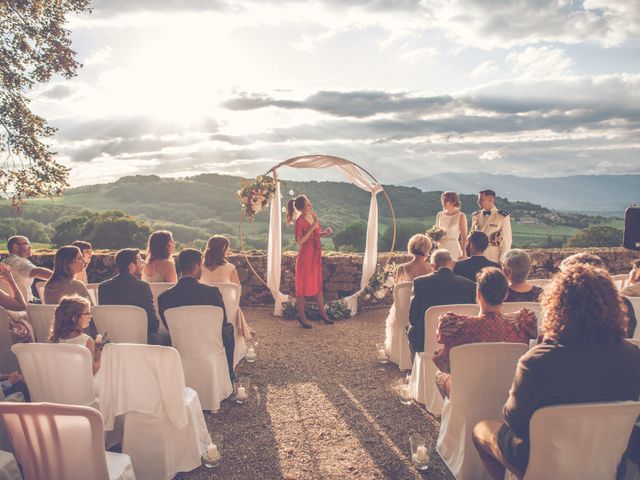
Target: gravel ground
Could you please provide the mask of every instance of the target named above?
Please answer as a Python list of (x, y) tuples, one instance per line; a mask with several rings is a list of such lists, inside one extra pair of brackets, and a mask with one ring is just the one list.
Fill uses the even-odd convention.
[[(386, 309), (362, 311), (354, 319), (338, 321), (335, 325), (314, 324), (313, 330), (302, 330), (295, 321), (272, 317), (272, 308), (243, 308), (248, 321), (258, 331), (257, 344), (258, 361), (252, 364), (242, 361), (237, 368), (237, 374), (251, 378), (251, 396), (247, 403), (238, 406), (231, 398), (224, 401), (219, 412), (205, 415), (210, 432), (224, 435), (221, 463), (214, 469), (199, 468), (187, 474), (179, 474), (177, 479), (200, 479), (209, 478), (230, 479), (398, 479), (449, 479), (453, 478), (434, 448), (440, 423), (418, 405), (405, 406), (400, 403), (397, 390), (405, 375), (394, 364), (379, 365), (375, 359), (375, 344), (383, 340)], [(421, 474), (411, 464), (408, 437), (415, 431), (432, 439), (432, 464), (427, 472)]]

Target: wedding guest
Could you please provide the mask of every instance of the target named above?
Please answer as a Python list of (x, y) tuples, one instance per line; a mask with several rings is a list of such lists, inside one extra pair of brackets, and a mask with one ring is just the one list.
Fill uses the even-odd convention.
[(475, 304), (475, 286), (474, 282), (453, 273), (453, 261), (448, 250), (444, 249), (438, 249), (431, 254), (431, 265), (435, 272), (414, 279), (414, 295), (410, 307), (410, 325), (406, 328), (412, 352), (424, 352), (424, 320), (425, 312), (432, 306), (455, 304)]
[(29, 239), (23, 236), (13, 236), (7, 240), (7, 248), (9, 255), (1, 262), (10, 266), (14, 277), (19, 288), (26, 302), (33, 302), (34, 298), (31, 289), (32, 284), (34, 279), (48, 280), (52, 276), (52, 271), (47, 268), (38, 267), (28, 260), (32, 253), (32, 248)]
[(632, 264), (632, 268), (629, 274), (628, 284), (621, 292), (621, 296), (632, 297), (640, 297), (640, 259), (636, 259)]
[(504, 254), (503, 261), (503, 271), (509, 282), (509, 288), (507, 297), (505, 302), (538, 302), (539, 298), (543, 291), (540, 287), (529, 284), (527, 280), (531, 267), (531, 260), (527, 252), (521, 249), (511, 249)]
[(87, 299), (78, 295), (71, 295), (62, 297), (55, 311), (53, 324), (49, 341), (51, 343), (69, 343), (84, 346), (90, 350), (93, 360), (93, 374), (96, 374), (100, 367), (100, 359), (103, 344), (100, 341), (96, 342), (93, 338), (83, 332), (87, 330), (92, 317), (91, 314), (91, 304)]
[(33, 341), (33, 330), (26, 314), (26, 303), (22, 294), (13, 276), (9, 265), (0, 263), (0, 283), (6, 290), (0, 287), (0, 306), (6, 310), (9, 317), (9, 332), (12, 343), (27, 343)]
[(448, 191), (441, 194), (441, 202), (443, 210), (437, 213), (436, 218), (436, 225), (445, 231), (445, 235), (438, 243), (438, 247), (446, 249), (449, 251), (454, 261), (464, 258), (466, 249), (467, 229), (468, 228), (466, 216), (460, 211), (461, 203), (456, 192)]
[(172, 257), (175, 250), (175, 244), (171, 232), (164, 230), (160, 230), (154, 232), (149, 236), (145, 263), (142, 275), (142, 280), (150, 283), (163, 282), (174, 283), (178, 280), (174, 262)]
[(602, 258), (597, 255), (588, 253), (580, 252), (581, 253), (574, 254), (567, 257), (562, 260), (559, 266), (559, 269), (562, 270), (576, 264), (590, 265), (596, 267), (606, 269), (606, 265)]
[(483, 232), (479, 231), (474, 231), (469, 234), (467, 241), (467, 248), (469, 252), (469, 258), (464, 259), (456, 262), (453, 271), (456, 274), (475, 282), (477, 273), (486, 267), (502, 268), (500, 264), (490, 261), (484, 256), (484, 252), (488, 246), (489, 242), (487, 235)]
[(440, 317), (436, 332), (436, 341), (444, 346), (434, 354), (433, 360), (440, 371), (436, 375), (436, 384), (444, 398), (450, 396), (451, 382), (449, 353), (452, 348), (463, 344), (489, 342), (512, 342), (529, 344), (529, 340), (537, 337), (537, 322), (535, 314), (529, 310), (524, 308), (514, 313), (508, 314), (502, 313), (502, 305), (508, 291), (507, 277), (497, 268), (490, 267), (484, 269), (478, 274), (476, 296), (480, 309), (478, 316), (472, 316), (460, 315), (449, 312)]
[(165, 311), (173, 307), (200, 305), (208, 305), (221, 307), (223, 311), (223, 321), (221, 334), (226, 356), (231, 380), (235, 382), (235, 375), (233, 369), (233, 363), (235, 342), (233, 325), (228, 322), (222, 295), (217, 287), (204, 284), (200, 282), (203, 271), (203, 262), (202, 253), (192, 248), (188, 248), (181, 251), (178, 257), (178, 265), (182, 276), (175, 285), (159, 295), (158, 300), (159, 310), (162, 322), (168, 328), (165, 316)]
[(286, 216), (287, 224), (291, 224), (295, 221), (294, 233), (296, 242), (299, 246), (299, 250), (296, 261), (296, 302), (298, 313), (298, 321), (303, 328), (308, 329), (312, 327), (307, 320), (304, 307), (305, 303), (305, 297), (314, 296), (322, 319), (327, 325), (335, 323), (328, 318), (325, 310), (323, 294), (321, 238), (332, 234), (332, 228), (322, 229), (319, 220), (313, 209), (311, 201), (305, 195), (301, 195), (288, 201)]
[(88, 283), (87, 270), (90, 263), (93, 252), (92, 246), (89, 242), (78, 240), (71, 243), (73, 244), (70, 244), (79, 248), (83, 256), (84, 260), (82, 271), (76, 274), (74, 278), (80, 281), (85, 285)]
[(485, 252), (486, 257), (490, 260), (495, 262), (499, 262), (506, 251), (511, 250), (512, 240), (512, 232), (509, 213), (498, 209), (495, 205), (495, 199), (496, 195), (493, 190), (484, 190), (478, 193), (478, 205), (481, 209), (476, 211), (472, 214), (472, 231), (481, 231), (487, 234), (489, 241), (489, 245)]
[(417, 277), (428, 274), (433, 272), (433, 268), (428, 261), (428, 256), (431, 250), (432, 246), (431, 240), (424, 234), (417, 234), (412, 236), (409, 240), (407, 248), (408, 253), (413, 257), (410, 261), (399, 265), (395, 272), (394, 283), (413, 281)]
[(148, 343), (158, 345), (171, 345), (167, 330), (159, 330), (159, 320), (155, 312), (153, 297), (149, 284), (140, 279), (143, 267), (143, 262), (138, 249), (128, 248), (116, 252), (115, 261), (119, 274), (101, 283), (98, 288), (98, 292), (101, 305), (131, 305), (139, 307), (145, 310), (147, 318)]
[(483, 421), (476, 425), (473, 432), (473, 441), (487, 470), (494, 479), (503, 479), (505, 466), (521, 479), (526, 471), (529, 458), (529, 426), (532, 415), (539, 408), (555, 405), (582, 403), (638, 400), (640, 393), (640, 351), (637, 346), (625, 341), (624, 308), (614, 283), (606, 270), (583, 264), (574, 264), (564, 268), (555, 276), (542, 301), (546, 315), (543, 323), (544, 341), (523, 355), (519, 360), (513, 384), (503, 411), (505, 422)]
[[(229, 241), (225, 236), (219, 235), (215, 235), (209, 238), (204, 254), (204, 266), (202, 275), (200, 281), (206, 284), (215, 283), (233, 283), (242, 288), (235, 265), (225, 259), (229, 248)], [(244, 338), (248, 340), (252, 338), (255, 332), (247, 323), (240, 307), (237, 308), (237, 319), (232, 319), (235, 323), (235, 327)]]

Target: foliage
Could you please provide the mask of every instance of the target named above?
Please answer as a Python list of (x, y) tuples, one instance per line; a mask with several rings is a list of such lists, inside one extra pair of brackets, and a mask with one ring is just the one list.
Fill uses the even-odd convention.
[(49, 228), (42, 224), (33, 220), (18, 218), (10, 218), (8, 219), (4, 219), (0, 225), (0, 239), (5, 240), (14, 235), (21, 235), (25, 236), (35, 243), (50, 243), (50, 235)]
[(582, 230), (581, 230), (571, 237), (564, 245), (566, 247), (616, 247), (622, 245), (623, 231), (607, 225), (595, 225)]
[[(333, 240), (336, 247), (339, 251), (363, 251), (365, 247), (366, 243), (367, 224), (362, 221), (357, 221), (347, 225), (346, 227), (333, 236)], [(346, 246), (350, 248), (348, 249), (342, 248)]]
[(243, 215), (249, 222), (253, 222), (255, 215), (263, 210), (270, 204), (275, 192), (275, 179), (267, 174), (256, 177), (254, 181), (250, 182), (244, 179), (240, 181), (240, 189), (236, 193), (241, 202)]
[(382, 265), (378, 265), (375, 272), (371, 277), (367, 285), (360, 294), (360, 297), (368, 303), (376, 303), (383, 300), (394, 285), (394, 278), (398, 265), (392, 262)]
[[(406, 221), (397, 221), (396, 226), (396, 240), (394, 249), (397, 251), (405, 251), (409, 240), (414, 234), (423, 233), (425, 228), (424, 223), (413, 221), (412, 222)], [(379, 243), (379, 249), (383, 251), (389, 251), (391, 247), (393, 235), (393, 226), (389, 225), (381, 237)]]
[(13, 204), (20, 207), (25, 197), (59, 196), (67, 185), (68, 169), (56, 161), (50, 147), (42, 140), (53, 135), (56, 130), (46, 124), (46, 120), (30, 111), (28, 92), (34, 86), (48, 81), (56, 74), (68, 79), (74, 76), (79, 65), (74, 58), (75, 53), (72, 49), (68, 30), (64, 29), (67, 15), (89, 12), (89, 0), (61, 0), (57, 1), (21, 0), (19, 1), (0, 1), (0, 114), (0, 192), (13, 199)]
[[(334, 320), (346, 319), (351, 318), (351, 311), (343, 300), (336, 300), (325, 304), (325, 310), (329, 319)], [(297, 319), (298, 315), (297, 310), (297, 306), (295, 298), (290, 301), (282, 303), (283, 311), (283, 317), (291, 319)], [(321, 320), (318, 304), (305, 302), (305, 314), (309, 320)]]
[(89, 221), (97, 216), (97, 213), (91, 212), (87, 210), (83, 210), (78, 214), (74, 216), (68, 216), (61, 219), (54, 227), (54, 233), (51, 239), (53, 246), (58, 247), (71, 244), (73, 241), (80, 240), (87, 240), (82, 237), (86, 225)]

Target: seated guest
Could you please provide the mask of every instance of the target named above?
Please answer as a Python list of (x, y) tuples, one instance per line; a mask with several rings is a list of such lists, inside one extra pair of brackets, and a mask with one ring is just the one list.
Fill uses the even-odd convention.
[(199, 281), (203, 272), (203, 258), (200, 251), (188, 248), (181, 251), (178, 257), (178, 265), (182, 276), (175, 285), (159, 295), (158, 302), (161, 319), (166, 327), (167, 323), (164, 314), (167, 309), (184, 306), (209, 305), (221, 307), (223, 311), (222, 340), (224, 345), (231, 379), (235, 382), (235, 375), (233, 371), (233, 359), (235, 342), (233, 325), (228, 322), (223, 300), (218, 288), (204, 284)]
[(562, 270), (576, 264), (589, 265), (599, 268), (607, 269), (605, 262), (598, 255), (587, 253), (582, 252), (580, 253), (574, 254), (567, 257), (562, 260), (559, 266), (559, 269)]
[(13, 372), (8, 374), (0, 374), (0, 387), (5, 399), (11, 395), (15, 395), (16, 393), (20, 392), (26, 402), (30, 402), (30, 397), (23, 375), (17, 372)]
[(509, 288), (507, 297), (505, 302), (538, 302), (539, 298), (543, 291), (540, 287), (531, 285), (527, 281), (531, 266), (531, 259), (526, 251), (519, 249), (511, 249), (504, 254), (503, 261), (503, 271), (509, 282)]
[(632, 269), (630, 272), (627, 286), (621, 291), (621, 296), (634, 297), (640, 297), (640, 259), (636, 259), (632, 264)]
[(410, 307), (410, 324), (407, 330), (410, 346), (413, 352), (424, 352), (424, 320), (425, 312), (432, 306), (455, 304), (471, 304), (475, 302), (475, 286), (474, 282), (453, 273), (453, 260), (448, 250), (439, 249), (431, 254), (431, 264), (435, 272), (430, 274), (418, 277), (414, 281), (414, 295)]
[(490, 261), (484, 256), (484, 252), (489, 244), (488, 236), (483, 231), (473, 231), (468, 237), (467, 241), (469, 258), (456, 262), (452, 272), (475, 282), (477, 274), (485, 267), (492, 267), (501, 268), (500, 264)]
[[(218, 282), (223, 283), (233, 283), (237, 285), (241, 288), (240, 282), (235, 265), (227, 261), (226, 258), (229, 246), (229, 241), (225, 236), (219, 235), (214, 235), (208, 240), (206, 249), (204, 253), (204, 267), (201, 282), (209, 284)], [(238, 306), (236, 319), (231, 319), (234, 323), (235, 327), (244, 338), (249, 340), (255, 335), (255, 331), (247, 324), (242, 310)]]
[(102, 345), (100, 338), (96, 341), (84, 332), (88, 327), (91, 317), (91, 305), (87, 299), (78, 295), (63, 296), (55, 311), (54, 321), (49, 340), (50, 343), (69, 343), (84, 346), (90, 350), (93, 358), (93, 375), (99, 370)]
[(531, 417), (537, 409), (548, 406), (581, 403), (638, 400), (640, 393), (640, 351), (638, 347), (624, 340), (624, 309), (618, 292), (606, 270), (582, 264), (574, 264), (565, 268), (555, 276), (542, 302), (546, 313), (543, 325), (544, 342), (530, 350), (520, 358), (511, 390), (503, 411), (505, 422), (483, 421), (474, 428), (473, 439), (485, 466), (494, 479), (503, 479), (505, 466), (521, 479), (526, 471), (529, 458), (529, 425)]
[(11, 267), (12, 273), (21, 292), (26, 302), (33, 302), (34, 298), (31, 289), (32, 284), (34, 279), (48, 280), (52, 276), (52, 271), (47, 268), (39, 267), (35, 265), (28, 259), (31, 255), (32, 251), (31, 245), (27, 237), (21, 236), (13, 236), (7, 240), (7, 248), (9, 255), (1, 262)]
[(529, 344), (529, 340), (537, 337), (537, 321), (534, 313), (524, 308), (515, 313), (507, 314), (502, 314), (502, 305), (508, 291), (508, 284), (505, 276), (498, 268), (491, 267), (483, 269), (478, 275), (477, 282), (477, 302), (480, 306), (479, 316), (458, 315), (450, 312), (441, 316), (436, 333), (436, 341), (444, 346), (434, 354), (433, 360), (440, 371), (436, 375), (436, 384), (444, 397), (449, 397), (451, 386), (451, 380), (449, 360), (449, 353), (452, 348), (463, 344), (489, 342), (512, 342)]
[(32, 327), (29, 322), (25, 311), (26, 307), (26, 302), (12, 274), (10, 265), (0, 263), (0, 306), (6, 310), (9, 317), (9, 331), (12, 343), (27, 343), (33, 341)]
[(85, 284), (89, 283), (86, 271), (90, 263), (93, 251), (92, 246), (89, 242), (77, 240), (70, 244), (79, 248), (83, 256), (84, 260), (82, 271), (76, 274), (74, 278), (80, 281)]
[(115, 261), (119, 274), (101, 283), (98, 288), (98, 292), (101, 305), (133, 305), (144, 309), (147, 315), (148, 327), (148, 344), (170, 345), (169, 337), (167, 331), (159, 331), (159, 320), (155, 312), (152, 292), (148, 283), (140, 280), (143, 266), (143, 262), (138, 249), (128, 248), (116, 252)]
[(142, 280), (149, 283), (164, 282), (173, 283), (177, 281), (177, 276), (174, 262), (172, 257), (175, 250), (175, 243), (170, 232), (166, 230), (154, 231), (149, 237), (145, 263), (142, 275)]
[(428, 262), (428, 256), (431, 250), (432, 246), (431, 240), (424, 234), (417, 234), (412, 236), (409, 240), (407, 248), (408, 252), (414, 258), (406, 263), (400, 264), (396, 270), (394, 280), (394, 284), (412, 281), (417, 277), (429, 274), (433, 272), (433, 268)]

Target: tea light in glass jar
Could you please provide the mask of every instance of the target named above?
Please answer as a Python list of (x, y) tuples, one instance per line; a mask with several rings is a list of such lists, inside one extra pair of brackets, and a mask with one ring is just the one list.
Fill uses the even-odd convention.
[(255, 349), (252, 345), (251, 347), (248, 348), (248, 349), (245, 357), (248, 362), (253, 362), (256, 360), (257, 356)]
[(239, 386), (237, 390), (236, 399), (240, 401), (244, 401), (248, 398), (248, 394), (246, 391), (245, 387), (241, 386)]
[(410, 402), (412, 399), (410, 388), (408, 384), (405, 384), (401, 386), (400, 391), (400, 395), (403, 402), (403, 403), (407, 402)]

